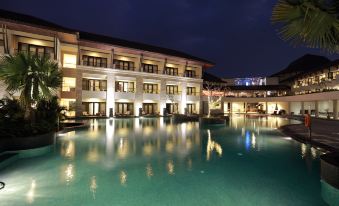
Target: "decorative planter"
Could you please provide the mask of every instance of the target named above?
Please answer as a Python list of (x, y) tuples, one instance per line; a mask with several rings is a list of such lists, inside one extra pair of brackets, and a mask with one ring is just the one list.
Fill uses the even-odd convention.
[(0, 141), (0, 152), (3, 151), (7, 151), (24, 150), (37, 148), (46, 146), (54, 144), (55, 140), (55, 132), (50, 132), (52, 133), (48, 133), (40, 135), (27, 137), (23, 137), (5, 138), (1, 138)]

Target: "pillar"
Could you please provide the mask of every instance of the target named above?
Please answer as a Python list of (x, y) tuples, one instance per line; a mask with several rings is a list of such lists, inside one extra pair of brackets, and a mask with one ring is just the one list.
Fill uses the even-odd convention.
[(112, 74), (108, 74), (107, 77), (107, 83), (106, 100), (106, 116), (109, 117), (110, 115), (110, 114), (111, 109), (114, 116), (115, 114), (115, 82), (114, 75)]
[(79, 70), (77, 70), (76, 73), (76, 103), (75, 108), (76, 116), (78, 117), (83, 115), (82, 112), (83, 112), (82, 105), (82, 72)]
[(305, 107), (303, 100), (301, 103), (301, 115), (304, 115), (305, 113), (305, 112), (304, 109), (305, 111), (304, 105)]
[(318, 118), (319, 116), (319, 108), (318, 101), (315, 101), (315, 117)]
[(268, 114), (268, 102), (265, 102), (265, 106), (266, 114)]
[(333, 100), (333, 109), (334, 119), (338, 119), (338, 100)]
[(139, 108), (142, 108), (143, 98), (143, 78), (139, 76), (137, 77), (136, 78), (135, 92), (134, 109), (134, 114), (135, 116), (139, 116)]
[(161, 79), (160, 84), (160, 89), (159, 93), (160, 97), (160, 115), (164, 115), (163, 111), (166, 106), (167, 97), (166, 92), (166, 83), (165, 79)]
[(181, 101), (180, 112), (181, 114), (185, 114), (185, 110), (187, 106), (186, 104), (187, 98), (187, 84), (186, 82), (182, 82), (181, 85)]
[(287, 114), (290, 114), (291, 116), (291, 102), (288, 102)]

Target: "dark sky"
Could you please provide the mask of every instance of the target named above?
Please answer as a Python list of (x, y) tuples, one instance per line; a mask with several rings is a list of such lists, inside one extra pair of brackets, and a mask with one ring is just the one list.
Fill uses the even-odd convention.
[[(295, 48), (280, 39), (270, 21), (270, 17), (273, 6), (278, 0), (177, 0), (98, 0), (92, 1), (58, 0), (54, 1), (38, 0), (1, 0), (0, 8), (31, 15), (48, 20), (67, 27), (116, 37), (169, 48), (179, 50), (215, 62), (216, 66), (208, 71), (214, 74), (225, 77), (266, 76), (285, 68), (291, 61), (307, 53), (328, 55), (318, 50), (313, 50), (301, 47)], [(333, 55), (329, 59), (339, 58)]]

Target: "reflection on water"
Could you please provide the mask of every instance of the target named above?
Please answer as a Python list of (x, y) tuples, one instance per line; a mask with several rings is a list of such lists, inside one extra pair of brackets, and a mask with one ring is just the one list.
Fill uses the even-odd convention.
[(34, 202), (35, 198), (35, 197), (36, 181), (33, 179), (32, 178), (30, 188), (26, 195), (26, 199), (27, 203), (32, 204)]
[[(196, 174), (203, 176), (207, 174), (210, 175), (214, 164), (230, 164), (236, 159), (233, 163), (234, 168), (241, 165), (240, 158), (244, 160), (249, 157), (253, 158), (258, 151), (263, 155), (256, 157), (257, 161), (261, 161), (260, 157), (267, 155), (267, 151), (271, 152), (283, 145), (293, 149), (288, 151), (292, 152), (301, 161), (306, 162), (307, 168), (312, 168), (313, 160), (317, 160), (322, 153), (318, 149), (305, 144), (297, 143), (289, 137), (282, 137), (273, 132), (277, 128), (290, 122), (289, 120), (273, 117), (256, 117), (246, 118), (234, 116), (225, 127), (200, 127), (198, 122), (194, 122), (178, 124), (172, 124), (170, 119), (164, 118), (143, 118), (125, 119), (89, 120), (90, 126), (87, 130), (80, 130), (60, 136), (58, 143), (58, 155), (62, 156), (57, 168), (61, 185), (70, 188), (80, 184), (89, 187), (90, 198), (99, 200), (100, 194), (107, 192), (107, 188), (122, 187), (126, 190), (142, 181), (149, 182), (157, 182), (159, 177), (164, 181), (168, 178), (181, 178), (183, 172), (190, 172), (190, 177)], [(27, 190), (25, 202), (32, 204), (37, 202), (36, 179), (30, 179), (31, 183), (25, 190)], [(100, 184), (103, 190), (98, 190), (98, 179)], [(109, 175), (109, 181), (104, 178)], [(39, 189), (42, 183), (39, 179)], [(118, 183), (114, 184), (113, 177)], [(212, 174), (218, 174), (215, 170)], [(85, 190), (88, 196), (88, 188)]]
[(169, 175), (174, 175), (174, 165), (173, 160), (169, 160), (167, 163), (167, 170)]
[(90, 189), (89, 187), (91, 194), (92, 192), (92, 196), (94, 200), (96, 198), (95, 194), (96, 196), (96, 191), (98, 187), (97, 184), (96, 176), (92, 176), (90, 180)]
[(122, 170), (120, 173), (120, 183), (121, 185), (125, 185), (127, 181), (127, 175), (126, 171)]
[(151, 165), (149, 162), (146, 167), (146, 175), (149, 179), (150, 178), (155, 174), (153, 174), (153, 170)]
[(211, 139), (211, 131), (209, 130), (207, 130), (208, 137), (206, 153), (206, 158), (208, 162), (210, 159), (211, 153), (215, 150), (216, 152), (219, 156), (220, 158), (222, 155), (222, 147), (216, 142)]

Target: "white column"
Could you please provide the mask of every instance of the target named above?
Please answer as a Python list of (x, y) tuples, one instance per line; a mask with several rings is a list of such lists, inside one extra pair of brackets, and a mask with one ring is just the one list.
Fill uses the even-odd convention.
[(317, 101), (315, 101), (315, 117), (319, 117), (319, 104), (318, 106), (319, 102)]
[(110, 114), (110, 112), (111, 108), (113, 110), (112, 113), (114, 116), (115, 114), (115, 83), (115, 79), (113, 74), (108, 74), (107, 77), (107, 84), (106, 101), (106, 114), (108, 118)]
[(143, 98), (143, 78), (141, 77), (136, 77), (136, 84), (135, 93), (134, 110), (134, 114), (135, 116), (139, 116), (139, 108), (142, 108)]
[(160, 96), (160, 115), (164, 115), (163, 111), (166, 106), (167, 95), (166, 94), (166, 83), (165, 79), (161, 79), (160, 84), (159, 94)]
[(179, 113), (183, 114), (185, 113), (185, 112), (187, 97), (187, 84), (186, 82), (182, 82), (181, 85), (181, 100), (180, 104), (181, 102), (180, 110), (181, 112)]

